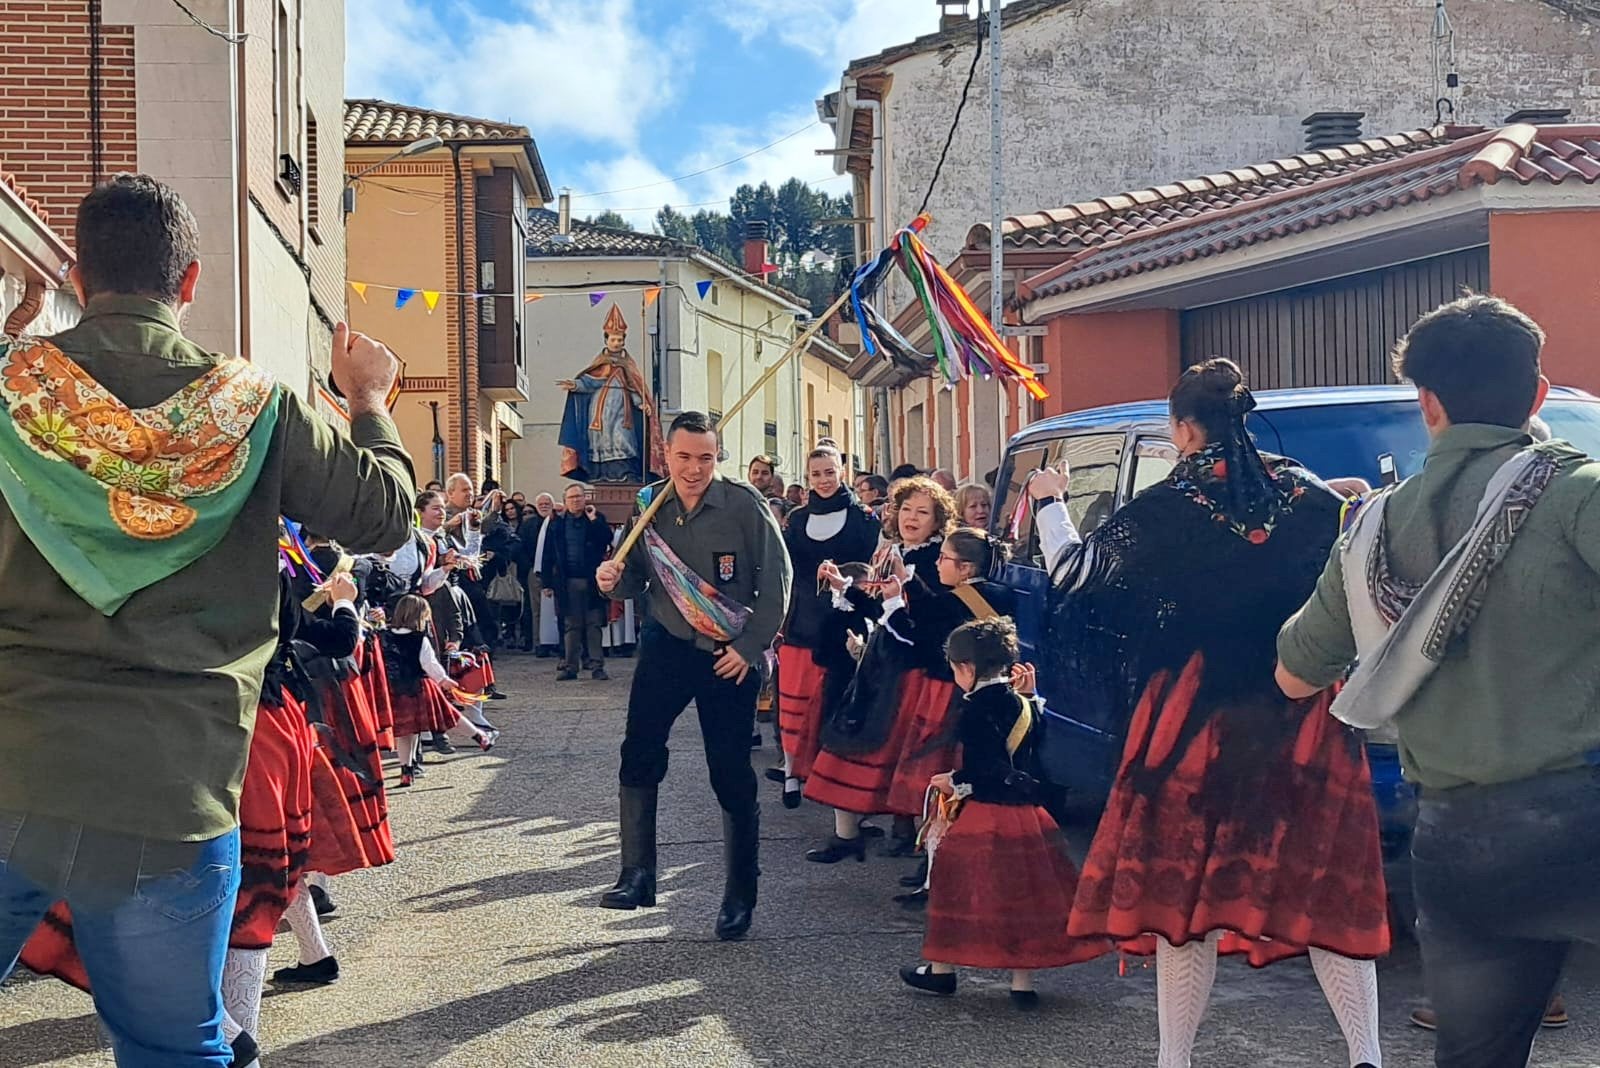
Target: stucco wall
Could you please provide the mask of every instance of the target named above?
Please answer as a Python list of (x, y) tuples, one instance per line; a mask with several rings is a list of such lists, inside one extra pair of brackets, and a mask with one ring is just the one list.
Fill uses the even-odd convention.
[[(846, 373), (817, 356), (807, 355), (802, 358), (802, 453), (814, 448), (821, 431), (818, 423), (827, 422), (844, 455), (846, 464), (853, 472), (864, 467), (867, 454), (865, 443), (857, 439), (854, 417), (854, 385)], [(800, 466), (786, 472), (788, 482), (802, 478)], [(861, 456), (861, 468), (851, 462), (851, 456)]]
[[(1006, 214), (1023, 213), (1296, 153), (1303, 148), (1302, 118), (1317, 110), (1365, 111), (1368, 135), (1429, 127), (1435, 121), (1431, 34), (1434, 4), (1419, 0), (1247, 0), (1081, 0), (1008, 29), (1003, 45)], [(1519, 107), (1570, 107), (1575, 120), (1600, 120), (1600, 28), (1563, 15), (1543, 0), (1451, 0), (1461, 81), (1459, 121), (1494, 124)], [(910, 221), (927, 186), (969, 66), (971, 38), (956, 48), (922, 54), (894, 64), (887, 108), (888, 198), (893, 227)], [(942, 261), (955, 254), (972, 224), (989, 221), (989, 114), (985, 58), (930, 205), (935, 220), (924, 237)], [(891, 306), (903, 307), (910, 293), (897, 277)]]
[[(744, 291), (725, 277), (683, 261), (667, 262), (667, 288), (646, 312), (641, 288), (660, 279), (660, 261), (653, 259), (599, 258), (591, 259), (533, 258), (527, 263), (527, 284), (534, 289), (568, 289), (527, 305), (524, 325), (525, 349), (532, 398), (518, 406), (524, 421), (524, 438), (512, 447), (516, 487), (528, 494), (560, 491), (558, 432), (566, 395), (553, 384), (581, 372), (603, 348), (602, 324), (615, 303), (628, 323), (627, 348), (649, 379), (656, 345), (650, 329), (658, 327), (666, 334), (658, 400), (668, 420), (680, 410), (706, 410), (718, 394), (709, 381), (713, 352), (721, 356), (720, 397), (726, 411), (785, 350), (794, 333), (793, 314), (758, 294)], [(729, 427), (723, 438), (729, 458), (722, 470), (742, 477), (745, 459), (765, 450), (766, 397), (758, 393)], [(796, 471), (802, 453), (796, 408), (798, 364), (792, 362), (774, 378), (780, 451), (786, 472)], [(694, 285), (701, 280), (715, 280), (717, 299), (700, 299)], [(591, 306), (589, 290), (609, 292), (606, 300)]]

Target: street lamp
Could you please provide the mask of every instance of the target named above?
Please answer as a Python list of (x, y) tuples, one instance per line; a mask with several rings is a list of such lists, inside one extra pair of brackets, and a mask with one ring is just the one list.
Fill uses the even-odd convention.
[(347, 176), (344, 183), (343, 197), (345, 214), (353, 213), (355, 206), (354, 183), (363, 177), (398, 159), (416, 156), (444, 146), (444, 140), (435, 134), (411, 142), (390, 155), (353, 175)]

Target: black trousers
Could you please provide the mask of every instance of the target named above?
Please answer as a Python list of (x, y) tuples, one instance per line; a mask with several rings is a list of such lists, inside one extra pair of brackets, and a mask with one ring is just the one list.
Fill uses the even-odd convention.
[(668, 739), (673, 725), (692, 699), (696, 705), (712, 788), (723, 810), (739, 820), (756, 811), (757, 783), (750, 761), (750, 742), (760, 675), (753, 666), (741, 684), (715, 676), (713, 655), (669, 634), (660, 624), (648, 620), (641, 631), (636, 669), (632, 681), (624, 740), (621, 747), (620, 783), (624, 787), (656, 787), (664, 780), (668, 766)]
[(1413, 874), (1426, 987), (1438, 1018), (1435, 1064), (1442, 1068), (1511, 1068), (1526, 1065), (1543, 1014), (1573, 943), (1600, 944), (1600, 769), (1584, 768), (1497, 785), (1427, 792), (1421, 801), (1413, 848)]

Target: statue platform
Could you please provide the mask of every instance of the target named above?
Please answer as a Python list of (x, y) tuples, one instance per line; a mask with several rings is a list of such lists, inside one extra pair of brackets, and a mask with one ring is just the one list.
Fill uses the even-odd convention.
[(622, 526), (628, 524), (633, 516), (638, 493), (644, 484), (636, 482), (606, 482), (591, 484), (591, 501), (599, 513), (613, 526)]

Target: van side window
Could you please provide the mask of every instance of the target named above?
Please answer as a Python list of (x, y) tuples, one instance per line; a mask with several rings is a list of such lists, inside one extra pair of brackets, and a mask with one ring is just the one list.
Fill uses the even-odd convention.
[(1177, 448), (1163, 439), (1153, 438), (1142, 438), (1136, 443), (1130, 496), (1136, 496), (1144, 490), (1165, 480), (1176, 465), (1178, 458)]
[(1028, 475), (1045, 464), (1053, 465), (1064, 460), (1071, 466), (1072, 480), (1066, 504), (1073, 521), (1083, 533), (1087, 533), (1106, 519), (1115, 508), (1120, 464), (1126, 440), (1123, 433), (1075, 435), (1023, 448), (1012, 454), (996, 507), (1002, 536), (1012, 545), (1014, 561), (1036, 567), (1043, 567), (1043, 555), (1035, 532), (1031, 510), (1026, 510), (1014, 535), (1011, 529)]
[(1127, 438), (1123, 433), (1078, 435), (1052, 442), (1048, 462), (1052, 465), (1064, 460), (1070, 465), (1071, 482), (1066, 501), (1068, 512), (1080, 533), (1087, 535), (1107, 519), (1115, 509), (1121, 462)]
[[(1030, 475), (1039, 469), (1049, 451), (1044, 444), (1019, 449), (1007, 457), (1003, 469), (1004, 477), (997, 486), (994, 507), (994, 513), (998, 520), (998, 535), (1006, 540), (1013, 550), (1013, 559), (1019, 563), (1032, 563), (1038, 566), (1037, 561), (1030, 553), (1029, 546), (1037, 547), (1032, 535), (1033, 522), (1030, 508), (1019, 517), (1016, 510), (1026, 494), (1024, 488)], [(1015, 521), (1018, 525), (1015, 532), (1011, 529)]]

